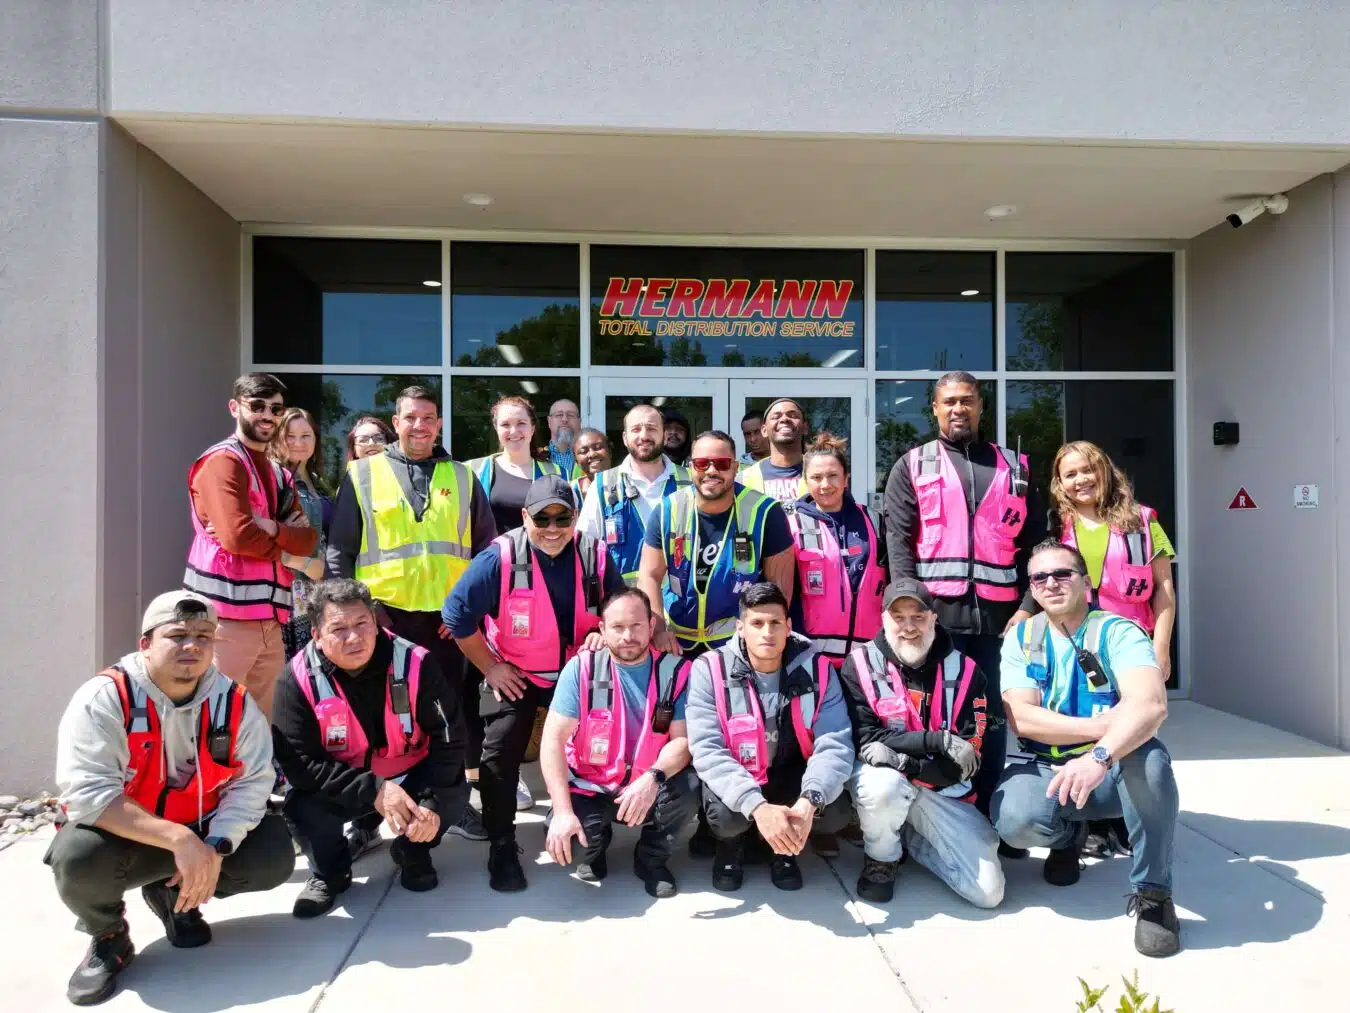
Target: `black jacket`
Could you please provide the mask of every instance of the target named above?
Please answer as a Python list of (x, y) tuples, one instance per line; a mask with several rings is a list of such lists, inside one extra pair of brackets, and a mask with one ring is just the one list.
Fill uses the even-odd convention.
[[(381, 781), (369, 770), (369, 755), (359, 767), (341, 763), (325, 750), (317, 718), (296, 681), (289, 662), (279, 677), (274, 703), (273, 736), (275, 758), (293, 789), (330, 795), (336, 805), (348, 811), (371, 810)], [(458, 696), (453, 692), (429, 654), (422, 661), (416, 710), (417, 724), (429, 737), (429, 753), (420, 763), (426, 771), (425, 785), (416, 801), (446, 818), (456, 819), (470, 796), (465, 774), (466, 733)], [(355, 676), (337, 668), (319, 652), (324, 673), (342, 690), (373, 751), (385, 745), (384, 711), (388, 669), (393, 656), (393, 640), (381, 632), (374, 655), (363, 671)]]
[[(869, 704), (860, 683), (860, 677), (850, 653), (843, 664), (840, 680), (853, 729), (855, 751), (872, 742), (881, 742), (896, 752), (920, 759), (923, 763), (914, 777), (926, 785), (939, 790), (960, 781), (959, 770), (945, 755), (935, 755), (941, 744), (941, 732), (923, 731), (896, 731), (889, 729)], [(939, 664), (951, 649), (951, 640), (939, 624), (934, 642), (923, 665), (916, 669), (904, 665), (892, 650), (883, 630), (873, 640), (887, 660), (899, 670), (907, 688), (922, 692), (922, 704), (918, 710), (927, 728), (934, 689), (940, 686)], [(947, 729), (969, 742), (981, 753), (987, 720), (987, 695), (985, 674), (977, 667), (973, 674), (969, 691), (954, 721), (947, 715)]]
[[(363, 534), (361, 512), (349, 473), (344, 473), (335, 503), (327, 538), (326, 563), (327, 575), (331, 577), (350, 577), (354, 575), (356, 557), (359, 553)], [(439, 445), (427, 459), (414, 461), (404, 456), (398, 444), (393, 444), (385, 451), (404, 494), (413, 508), (415, 517), (420, 520), (424, 510), (432, 476), (437, 462), (449, 459), (449, 455)], [(487, 496), (477, 481), (470, 481), (471, 546), (474, 556), (486, 548), (498, 533)]]
[[(977, 597), (973, 583), (964, 596), (954, 598), (934, 596), (937, 615), (941, 625), (953, 633), (999, 636), (1015, 611), (1020, 608), (1030, 612), (1036, 608), (1026, 580), (1026, 563), (1031, 549), (1046, 537), (1046, 514), (1037, 485), (1028, 479), (1027, 520), (1015, 541), (1018, 549), (1015, 559), (1021, 602), (989, 602)], [(906, 458), (903, 454), (892, 468), (885, 487), (883, 509), (891, 580), (916, 576), (915, 553), (920, 524), (915, 494)], [(968, 508), (972, 513), (987, 492), (996, 470), (997, 452), (993, 444), (986, 442), (957, 443), (939, 438), (952, 458), (964, 489)]]

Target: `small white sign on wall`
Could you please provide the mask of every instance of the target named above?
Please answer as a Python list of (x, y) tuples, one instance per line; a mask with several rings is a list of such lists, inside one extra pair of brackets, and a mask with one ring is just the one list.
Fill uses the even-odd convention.
[(1300, 509), (1310, 509), (1317, 508), (1319, 504), (1319, 487), (1314, 484), (1303, 484), (1294, 486), (1294, 507)]

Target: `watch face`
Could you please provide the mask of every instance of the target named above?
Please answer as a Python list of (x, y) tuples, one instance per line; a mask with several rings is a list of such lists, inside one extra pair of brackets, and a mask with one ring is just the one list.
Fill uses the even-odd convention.
[(1091, 755), (1093, 759), (1102, 764), (1110, 764), (1110, 754), (1104, 747), (1098, 746), (1092, 750)]

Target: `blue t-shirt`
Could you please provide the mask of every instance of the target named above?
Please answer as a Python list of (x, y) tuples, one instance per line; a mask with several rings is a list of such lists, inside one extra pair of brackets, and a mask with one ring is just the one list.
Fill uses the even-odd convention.
[[(1077, 710), (1082, 713), (1074, 713), (1073, 681), (1082, 678), (1075, 651), (1083, 642), (1083, 628), (1075, 631), (1073, 640), (1066, 639), (1051, 623), (1049, 628), (1053, 659), (1048, 677), (1044, 682), (1035, 681), (1028, 672), (1028, 659), (1021, 643), (1020, 630), (1003, 637), (1001, 655), (1001, 688), (1003, 692), (1016, 689), (1036, 689), (1041, 693), (1042, 707), (1072, 717), (1090, 717), (1097, 703), (1092, 694), (1079, 691), (1077, 695)], [(1106, 674), (1112, 678), (1112, 691), (1116, 690), (1115, 673), (1141, 667), (1158, 667), (1153, 646), (1147, 634), (1133, 622), (1117, 619), (1109, 622), (1098, 658)]]
[[(649, 656), (636, 665), (628, 666), (615, 662), (625, 713), (625, 727), (629, 730), (625, 761), (631, 763), (635, 754), (641, 725), (645, 715), (647, 694), (651, 676), (651, 658)], [(574, 657), (562, 668), (549, 709), (563, 717), (580, 720), (580, 661)], [(674, 699), (674, 721), (684, 721), (687, 696), (687, 685)]]
[[(734, 509), (716, 514), (707, 514), (696, 510), (699, 554), (695, 562), (694, 583), (699, 590), (704, 589), (710, 572), (718, 557), (719, 547), (727, 530), (728, 520), (734, 515)], [(792, 540), (785, 513), (776, 502), (770, 505), (764, 514), (763, 533), (759, 558), (761, 569), (763, 560), (778, 554), (792, 546)], [(661, 510), (654, 510), (649, 518), (645, 534), (645, 544), (660, 551), (664, 549), (661, 530)], [(728, 543), (725, 551), (732, 552), (732, 546)]]
[(789, 467), (779, 467), (766, 458), (759, 463), (760, 472), (764, 481), (764, 493), (781, 502), (790, 502), (797, 499), (801, 490), (801, 479), (803, 472), (803, 463)]

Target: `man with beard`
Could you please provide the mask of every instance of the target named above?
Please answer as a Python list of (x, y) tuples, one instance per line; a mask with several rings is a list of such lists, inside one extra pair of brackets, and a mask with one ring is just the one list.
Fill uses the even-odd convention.
[(687, 464), (691, 447), (691, 431), (688, 421), (678, 410), (667, 409), (662, 412), (664, 429), (663, 441), (665, 454), (675, 463), (681, 465)]
[(971, 904), (984, 908), (997, 907), (1004, 894), (1004, 876), (998, 860), (998, 836), (975, 806), (971, 780), (980, 763), (981, 741), (986, 729), (986, 679), (974, 661), (952, 647), (947, 633), (938, 626), (930, 594), (921, 582), (909, 577), (890, 584), (883, 599), (883, 630), (870, 642), (853, 649), (839, 673), (850, 716), (857, 757), (849, 784), (863, 834), (865, 862), (856, 886), (859, 898), (882, 904), (892, 899), (897, 868), (906, 850)]
[(317, 544), (318, 535), (303, 514), (289, 474), (264, 453), (285, 410), (283, 383), (270, 373), (248, 373), (235, 380), (228, 408), (236, 423), (234, 434), (204, 451), (191, 466), (188, 477), (194, 533), (183, 581), (184, 587), (212, 601), (219, 617), (213, 654), (218, 670), (246, 687), (266, 717), (270, 718), (276, 679), (285, 663), (282, 630), (293, 608), (291, 567), (301, 568)]
[[(981, 768), (975, 782), (978, 809), (985, 814), (1005, 761), (1007, 745), (1005, 715), (999, 688), (1000, 647), (1003, 636), (1035, 607), (1026, 584), (1026, 559), (1030, 549), (1044, 537), (1046, 512), (1031, 478), (1027, 457), (979, 438), (982, 403), (977, 380), (965, 371), (952, 371), (937, 379), (932, 402), (940, 437), (908, 451), (892, 468), (885, 488), (883, 509), (891, 580), (918, 577), (933, 596), (937, 620), (950, 636), (954, 647), (975, 661), (987, 678), (989, 731), (985, 738)], [(1025, 858), (1025, 851), (1004, 845), (999, 852), (1006, 857)]]
[(641, 591), (627, 587), (609, 594), (600, 607), (602, 651), (583, 650), (564, 667), (556, 687), (544, 731), (540, 757), (542, 770), (552, 803), (546, 843), (549, 854), (561, 865), (571, 864), (573, 837), (578, 843), (578, 879), (596, 883), (607, 876), (607, 852), (614, 822), (642, 828), (634, 853), (634, 870), (649, 895), (659, 898), (675, 896), (677, 886), (668, 866), (676, 837), (698, 807), (699, 782), (691, 767), (685, 718), (686, 689), (691, 661), (651, 650), (651, 607)]
[(581, 503), (597, 475), (611, 467), (612, 463), (611, 447), (607, 436), (599, 430), (591, 427), (583, 427), (578, 435), (575, 445), (576, 459), (580, 475), (571, 482), (576, 500)]
[(624, 417), (623, 442), (629, 453), (617, 467), (600, 473), (585, 497), (577, 525), (580, 532), (606, 544), (612, 561), (629, 586), (635, 585), (648, 521), (663, 499), (690, 484), (689, 472), (664, 455), (664, 425), (661, 412), (653, 406), (644, 404), (632, 407)]
[(788, 398), (780, 398), (770, 403), (765, 412), (761, 435), (768, 442), (769, 452), (767, 457), (744, 468), (738, 477), (739, 481), (748, 488), (763, 492), (781, 502), (792, 502), (807, 493), (803, 477), (803, 454), (807, 423), (800, 403)]
[(547, 417), (550, 433), (550, 440), (547, 449), (548, 458), (558, 467), (563, 477), (571, 482), (583, 476), (576, 454), (574, 444), (577, 438), (580, 421), (580, 412), (576, 403), (568, 399), (559, 399), (552, 404)]

